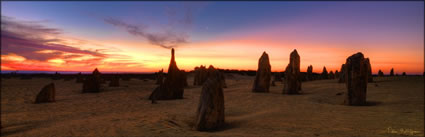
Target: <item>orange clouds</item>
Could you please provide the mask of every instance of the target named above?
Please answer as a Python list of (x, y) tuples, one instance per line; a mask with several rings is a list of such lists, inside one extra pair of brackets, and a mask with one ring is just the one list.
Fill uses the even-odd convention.
[[(370, 59), (373, 73), (377, 73), (380, 68), (386, 74), (393, 67), (398, 74), (403, 72), (421, 74), (424, 70), (424, 59), (423, 48), (411, 48), (418, 46), (419, 42), (409, 42), (405, 43), (374, 40), (370, 41), (354, 42), (341, 41), (337, 38), (314, 41), (298, 35), (290, 35), (286, 33), (277, 33), (288, 28), (292, 32), (308, 32), (304, 30), (295, 30), (289, 27), (277, 29), (270, 27), (263, 30), (244, 31), (237, 33), (231, 33), (220, 36), (212, 37), (209, 41), (192, 42), (176, 48), (176, 58), (177, 64), (180, 68), (188, 71), (199, 65), (213, 65), (218, 68), (231, 69), (256, 70), (259, 58), (264, 50), (269, 54), (272, 71), (283, 71), (289, 60), (289, 53), (296, 48), (301, 58), (301, 71), (306, 71), (308, 65), (313, 65), (313, 72), (320, 73), (325, 65), (328, 71), (339, 70), (346, 58), (355, 53), (360, 52)], [(5, 20), (10, 24), (14, 24), (11, 29), (2, 29), (2, 45), (1, 64), (2, 70), (35, 70), (58, 71), (90, 71), (97, 67), (103, 71), (120, 72), (155, 72), (162, 68), (166, 71), (170, 60), (170, 50), (144, 42), (130, 41), (119, 39), (110, 39), (102, 41), (91, 42), (67, 36), (63, 36), (60, 30), (48, 28), (38, 25), (17, 22), (13, 20)], [(15, 31), (14, 25), (23, 26), (26, 30)], [(32, 34), (20, 33), (22, 31), (32, 32)], [(43, 37), (31, 37), (38, 34)], [(404, 44), (409, 48), (404, 48)]]

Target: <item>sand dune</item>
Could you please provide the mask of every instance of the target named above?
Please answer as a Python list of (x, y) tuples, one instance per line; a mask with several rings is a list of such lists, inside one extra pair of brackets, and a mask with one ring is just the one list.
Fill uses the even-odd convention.
[[(345, 85), (337, 83), (337, 80), (322, 80), (303, 82), (302, 87), (302, 95), (282, 95), (282, 83), (276, 82), (277, 86), (270, 88), (270, 93), (251, 93), (254, 77), (234, 74), (226, 80), (228, 88), (224, 88), (225, 102), (225, 114), (226, 126), (216, 132), (201, 132), (193, 130), (192, 128), (202, 86), (192, 86), (193, 76), (188, 77), (189, 87), (185, 89), (184, 99), (176, 100), (158, 101), (158, 104), (152, 104), (148, 97), (156, 86), (154, 80), (145, 80), (134, 79), (127, 81), (120, 81), (121, 87), (108, 87), (104, 84), (105, 91), (98, 93), (81, 93), (82, 84), (78, 84), (74, 81), (54, 80), (43, 78), (35, 78), (28, 80), (21, 80), (17, 78), (7, 79), (2, 79), (1, 92), (1, 106), (2, 136), (31, 136), (35, 137), (64, 136), (309, 136), (372, 136), (424, 136), (424, 77), (394, 77), (374, 78), (375, 83), (368, 83), (367, 99), (370, 106), (341, 106), (344, 96), (337, 93), (345, 93)], [(56, 84), (56, 102), (43, 104), (33, 104), (36, 95), (42, 87), (52, 81)], [(400, 132), (401, 129), (409, 132)]]

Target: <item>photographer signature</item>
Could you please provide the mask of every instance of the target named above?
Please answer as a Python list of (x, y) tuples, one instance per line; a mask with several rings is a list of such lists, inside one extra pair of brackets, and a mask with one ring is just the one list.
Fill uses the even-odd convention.
[(413, 136), (422, 136), (424, 135), (420, 132), (422, 131), (419, 131), (411, 129), (406, 129), (402, 128), (398, 129), (398, 130), (391, 127), (388, 127), (387, 129), (387, 133), (394, 134), (402, 135)]

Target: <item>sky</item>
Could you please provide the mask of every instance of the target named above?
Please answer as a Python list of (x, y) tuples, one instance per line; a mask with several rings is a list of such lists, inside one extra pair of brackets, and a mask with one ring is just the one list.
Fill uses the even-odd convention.
[(176, 61), (179, 68), (189, 71), (200, 65), (212, 65), (219, 68), (227, 69), (256, 70), (258, 66), (258, 60), (264, 51), (268, 53), (273, 72), (284, 70), (289, 62), (289, 54), (296, 48), (301, 58), (301, 71), (305, 72), (309, 65), (313, 65), (313, 72), (321, 72), (324, 66), (329, 71), (339, 70), (346, 58), (360, 51), (371, 61), (372, 72), (376, 74), (380, 70), (387, 74), (392, 67), (396, 73), (422, 74), (424, 70), (424, 2), (417, 1), (403, 2), (377, 2), (367, 1), (335, 2), (319, 2), (271, 1), (265, 2), (253, 1), (221, 2), (167, 2), (129, 1), (125, 2), (103, 1), (86, 2), (80, 1), (45, 1), (23, 2), (1, 1), (1, 70), (54, 71), (91, 71), (95, 68), (108, 72), (155, 72), (161, 69), (167, 70), (170, 59), (171, 47), (176, 50)]

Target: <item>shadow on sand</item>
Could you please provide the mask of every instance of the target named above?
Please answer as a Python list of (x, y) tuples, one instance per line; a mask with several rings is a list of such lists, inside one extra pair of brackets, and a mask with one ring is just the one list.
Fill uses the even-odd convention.
[(25, 122), (19, 123), (7, 124), (3, 124), (2, 127), (1, 132), (1, 136), (5, 136), (12, 135), (17, 133), (21, 133), (23, 132), (32, 130), (38, 128), (36, 127), (40, 127), (41, 121), (35, 121), (31, 122)]
[(362, 107), (369, 106), (376, 106), (382, 104), (382, 102), (376, 101), (365, 101), (367, 102), (363, 105), (356, 105), (361, 107), (364, 106)]

